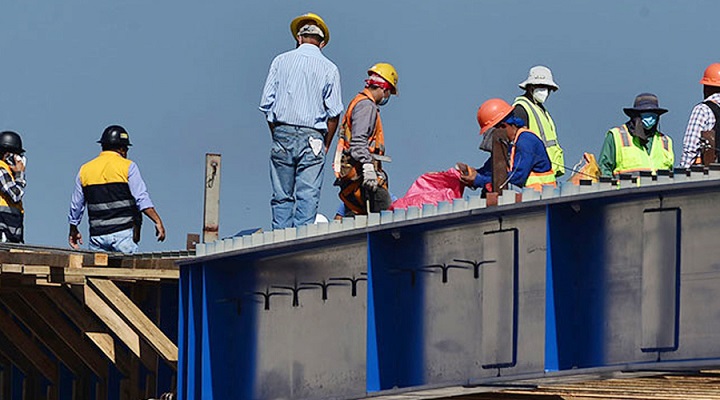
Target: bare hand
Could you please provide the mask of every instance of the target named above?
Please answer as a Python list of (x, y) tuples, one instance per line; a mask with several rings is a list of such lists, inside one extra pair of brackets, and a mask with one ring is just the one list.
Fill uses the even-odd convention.
[(82, 236), (76, 226), (72, 225), (71, 224), (70, 230), (69, 237), (68, 241), (70, 246), (74, 249), (77, 250), (80, 248), (79, 245), (83, 244)]
[(158, 241), (161, 242), (165, 240), (166, 234), (164, 226), (161, 221), (160, 223), (155, 223), (156, 236)]
[(25, 171), (25, 165), (20, 158), (21, 157), (16, 157), (15, 161), (15, 165), (9, 165), (9, 168), (14, 172), (21, 172)]

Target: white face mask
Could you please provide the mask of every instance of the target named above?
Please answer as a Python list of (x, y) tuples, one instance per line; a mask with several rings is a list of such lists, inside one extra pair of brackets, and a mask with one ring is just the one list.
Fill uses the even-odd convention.
[(549, 89), (547, 88), (535, 88), (532, 93), (533, 98), (539, 103), (542, 104), (544, 103), (549, 95)]

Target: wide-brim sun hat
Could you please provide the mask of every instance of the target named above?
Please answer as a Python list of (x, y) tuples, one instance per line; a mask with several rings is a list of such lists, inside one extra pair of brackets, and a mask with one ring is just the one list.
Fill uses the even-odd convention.
[(559, 87), (553, 78), (551, 70), (547, 67), (540, 65), (531, 68), (528, 74), (528, 78), (519, 84), (519, 87), (524, 90), (526, 89), (527, 85), (543, 86), (547, 86), (551, 88), (556, 91)]
[(651, 93), (642, 93), (637, 95), (634, 101), (633, 107), (627, 108), (623, 108), (624, 113), (630, 117), (632, 117), (644, 112), (653, 112), (658, 114), (658, 116), (668, 112), (668, 110), (663, 108), (659, 107), (658, 99), (656, 95)]

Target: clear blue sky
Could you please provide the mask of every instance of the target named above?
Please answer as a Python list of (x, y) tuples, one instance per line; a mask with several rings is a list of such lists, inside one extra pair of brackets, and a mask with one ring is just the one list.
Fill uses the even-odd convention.
[[(607, 129), (626, 120), (621, 108), (630, 106), (635, 95), (646, 90), (658, 94), (661, 105), (671, 111), (661, 118), (660, 128), (674, 139), (676, 159), (680, 157), (683, 132), (692, 106), (703, 99), (699, 80), (707, 64), (720, 61), (713, 18), (720, 14), (720, 0), (549, 0), (341, 1), (219, 0), (203, 2), (185, 0), (123, 1), (95, 0), (27, 0), (0, 4), (0, 128), (20, 131), (28, 154), (28, 186), (26, 194), (26, 242), (34, 244), (67, 246), (67, 209), (77, 168), (100, 151), (96, 142), (104, 127), (115, 122), (128, 128), (133, 144), (129, 157), (137, 162), (168, 230), (167, 242), (157, 245), (149, 219), (145, 221), (141, 251), (184, 249), (186, 233), (202, 230), (204, 153), (217, 151), (223, 155), (220, 235), (228, 236), (243, 228), (270, 227), (269, 132), (257, 107), (269, 64), (276, 54), (294, 48), (288, 25), (294, 16), (312, 11), (324, 17), (333, 35), (324, 53), (340, 67), (345, 105), (361, 88), (367, 67), (382, 60), (397, 67), (401, 94), (382, 109), (388, 153), (394, 160), (388, 167), (392, 192), (401, 196), (417, 176), (425, 172), (450, 168), (459, 160), (480, 166), (487, 155), (478, 151), (477, 107), (486, 99), (498, 96), (509, 101), (521, 92), (517, 86), (532, 65), (543, 64), (551, 67), (560, 88), (546, 103), (557, 124), (567, 163), (573, 165), (585, 150), (598, 154)], [(328, 161), (320, 211), (331, 216), (339, 201)], [(86, 216), (81, 231), (87, 236)]]

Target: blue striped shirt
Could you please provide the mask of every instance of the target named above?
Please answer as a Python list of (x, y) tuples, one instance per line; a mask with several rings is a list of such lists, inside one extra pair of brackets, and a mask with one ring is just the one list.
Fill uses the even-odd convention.
[(318, 47), (311, 44), (303, 44), (296, 49), (278, 55), (272, 62), (263, 91), (259, 109), (266, 114), (267, 121), (272, 123), (293, 125), (312, 128), (322, 131), (327, 131), (327, 120), (340, 115), (344, 109), (341, 98), (340, 78), (338, 68), (328, 59), (323, 55)]

